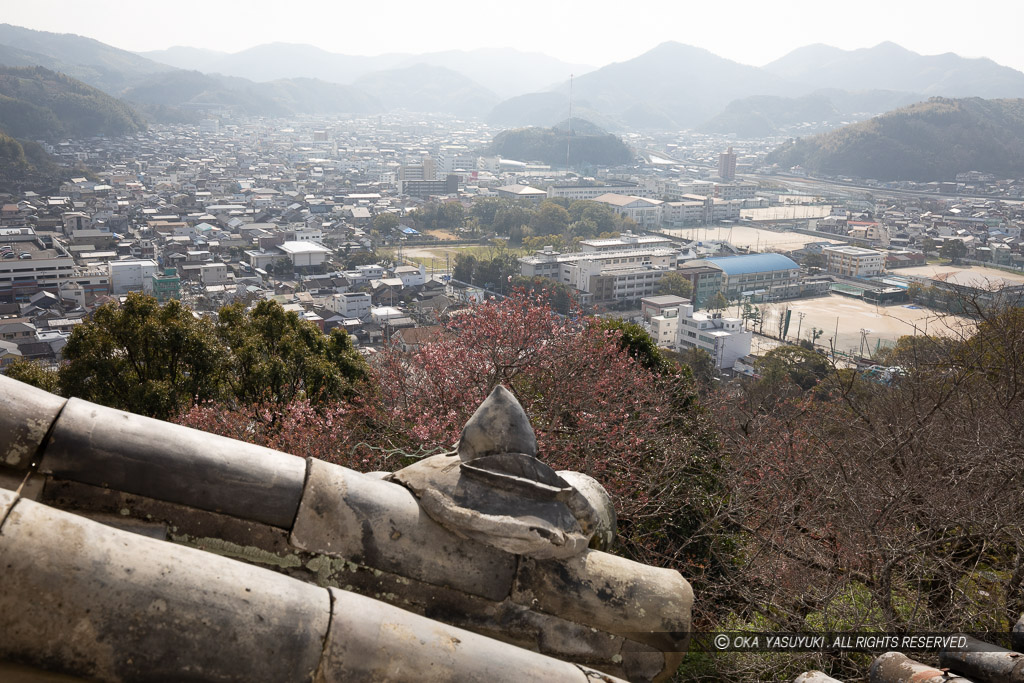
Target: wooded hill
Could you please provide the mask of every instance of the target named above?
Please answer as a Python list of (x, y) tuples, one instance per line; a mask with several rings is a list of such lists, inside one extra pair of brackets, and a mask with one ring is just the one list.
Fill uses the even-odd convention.
[(628, 163), (635, 157), (629, 147), (618, 136), (599, 132), (597, 128), (587, 129), (592, 134), (580, 134), (574, 122), (573, 134), (569, 137), (564, 129), (531, 127), (503, 131), (495, 136), (491, 145), (485, 150), (485, 154), (526, 161), (537, 161), (555, 166), (565, 166), (567, 146), (569, 146), (569, 164), (576, 167), (591, 165), (611, 166)]
[(65, 136), (84, 137), (99, 135), (118, 135), (134, 133), (144, 127), (144, 121), (134, 110), (123, 102), (77, 80), (42, 67), (0, 67), (0, 130), (14, 138), (51, 139)]
[(1024, 99), (985, 100), (978, 98), (958, 99), (932, 98), (927, 101), (896, 110), (869, 120), (816, 136), (794, 140), (772, 152), (767, 161), (788, 168), (799, 165), (814, 175), (845, 175), (882, 180), (912, 180), (919, 181), (952, 180), (957, 173), (972, 170), (992, 173), (1000, 177), (1019, 177), (1024, 175)]

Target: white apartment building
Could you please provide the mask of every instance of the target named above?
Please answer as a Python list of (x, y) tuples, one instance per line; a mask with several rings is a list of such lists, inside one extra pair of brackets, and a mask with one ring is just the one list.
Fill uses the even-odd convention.
[(680, 350), (691, 348), (699, 348), (705, 350), (711, 356), (717, 369), (731, 369), (738, 359), (750, 353), (753, 332), (743, 330), (741, 318), (723, 317), (721, 313), (694, 312), (692, 304), (684, 304), (675, 309), (667, 309), (662, 314), (651, 318), (651, 335), (659, 346)]
[(370, 294), (366, 292), (346, 292), (348, 293), (335, 294), (327, 298), (325, 305), (326, 308), (340, 316), (347, 318), (361, 319), (365, 317), (370, 313), (370, 309), (372, 305), (372, 299)]
[(827, 271), (833, 274), (854, 277), (870, 277), (880, 274), (884, 268), (885, 258), (883, 253), (875, 250), (853, 246), (824, 247), (823, 252), (826, 258)]
[(129, 292), (143, 292), (150, 295), (153, 291), (152, 276), (158, 272), (158, 265), (155, 260), (147, 259), (135, 259), (131, 260), (110, 261), (107, 266), (113, 294), (125, 294)]

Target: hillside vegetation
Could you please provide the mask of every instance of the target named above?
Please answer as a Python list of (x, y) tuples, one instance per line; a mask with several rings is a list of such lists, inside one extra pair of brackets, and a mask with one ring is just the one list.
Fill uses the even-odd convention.
[(766, 161), (788, 168), (799, 165), (815, 175), (846, 175), (883, 180), (905, 180), (928, 181), (953, 179), (958, 172), (973, 170), (989, 172), (1002, 177), (1019, 177), (1024, 175), (1024, 99), (1000, 100), (933, 98), (927, 101), (897, 110), (872, 119), (824, 134), (792, 141), (774, 151)]
[(53, 139), (65, 136), (84, 137), (99, 135), (122, 135), (136, 132), (146, 125), (141, 117), (126, 104), (96, 89), (70, 77), (41, 67), (0, 67), (0, 130), (13, 137)]
[(573, 134), (570, 142), (564, 130), (531, 127), (504, 131), (495, 136), (485, 153), (525, 161), (537, 161), (556, 166), (565, 166), (567, 144), (570, 144), (570, 165), (575, 166), (598, 165), (616, 165), (628, 163), (633, 159), (633, 152), (620, 138), (611, 134)]
[(20, 141), (0, 132), (0, 192), (17, 192), (30, 189), (42, 193), (55, 190), (64, 177), (71, 175), (71, 170), (58, 166), (38, 143), (30, 141)]

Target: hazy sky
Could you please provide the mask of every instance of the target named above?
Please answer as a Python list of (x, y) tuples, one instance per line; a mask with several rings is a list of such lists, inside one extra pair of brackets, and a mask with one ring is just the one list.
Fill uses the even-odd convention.
[(969, 57), (988, 56), (997, 62), (1024, 71), (1024, 42), (1020, 39), (1024, 16), (1022, 0), (856, 0), (726, 0), (722, 2), (679, 0), (520, 0), (453, 2), (446, 0), (177, 0), (166, 2), (143, 0), (3, 0), (0, 21), (35, 29), (84, 35), (121, 48), (140, 51), (183, 45), (233, 52), (267, 42), (309, 43), (336, 53), (373, 55), (389, 52), (418, 52), (485, 47), (510, 47), (546, 53), (564, 60), (597, 66), (629, 59), (668, 39), (697, 46), (742, 63), (763, 65), (799, 46), (820, 42), (847, 49), (872, 46), (887, 39), (922, 54), (953, 52)]

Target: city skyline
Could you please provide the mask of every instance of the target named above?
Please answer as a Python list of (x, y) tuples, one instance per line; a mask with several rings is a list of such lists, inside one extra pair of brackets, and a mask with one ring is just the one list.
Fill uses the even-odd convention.
[(624, 10), (621, 4), (604, 1), (551, 3), (523, 0), (511, 12), (505, 8), (475, 7), (446, 2), (425, 4), (402, 0), (378, 6), (360, 6), (357, 11), (340, 4), (299, 0), (283, 6), (264, 0), (253, 0), (242, 13), (233, 4), (181, 0), (164, 16), (154, 4), (104, 0), (86, 4), (64, 0), (42, 0), (5, 7), (5, 22), (31, 29), (86, 36), (123, 49), (140, 52), (178, 46), (196, 47), (232, 53), (267, 43), (305, 43), (339, 54), (368, 55), (512, 47), (598, 68), (609, 63), (629, 60), (668, 40), (696, 46), (740, 63), (762, 66), (802, 46), (821, 43), (848, 50), (871, 47), (887, 40), (921, 54), (955, 53), (969, 58), (986, 57), (1000, 64), (1024, 71), (1024, 55), (1013, 33), (1024, 18), (1024, 6), (980, 0), (965, 14), (960, 3), (912, 1), (897, 3), (865, 0), (852, 11), (848, 5), (821, 7), (821, 3), (805, 0), (768, 4), (742, 0), (732, 3), (727, 17), (714, 7), (638, 0)]

